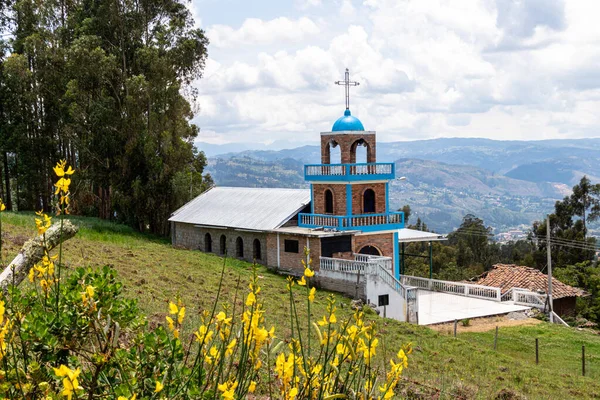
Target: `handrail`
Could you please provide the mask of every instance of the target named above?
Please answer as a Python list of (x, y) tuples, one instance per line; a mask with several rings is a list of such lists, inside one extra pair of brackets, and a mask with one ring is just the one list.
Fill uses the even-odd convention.
[(400, 225), (404, 224), (404, 212), (399, 212), (391, 211), (386, 213), (361, 214), (345, 215), (315, 214), (313, 213), (299, 213), (299, 226), (304, 227), (319, 227), (342, 230), (347, 229), (373, 226), (378, 225)]
[(570, 327), (560, 316), (553, 311), (551, 311), (553, 318), (554, 323), (563, 325), (567, 327)]
[(501, 297), (501, 301), (511, 301), (518, 305), (524, 305), (531, 306), (539, 308), (544, 308), (545, 304), (546, 295), (531, 291), (532, 290), (514, 287), (505, 292)]
[(427, 290), (443, 292), (483, 299), (497, 301), (501, 301), (501, 293), (500, 288), (491, 287), (482, 285), (468, 284), (460, 282), (446, 281), (404, 275), (400, 278), (402, 283), (408, 286), (412, 286)]
[(343, 164), (311, 164), (305, 165), (304, 171), (306, 176), (349, 176), (372, 175), (392, 175), (395, 171), (395, 163), (345, 163)]

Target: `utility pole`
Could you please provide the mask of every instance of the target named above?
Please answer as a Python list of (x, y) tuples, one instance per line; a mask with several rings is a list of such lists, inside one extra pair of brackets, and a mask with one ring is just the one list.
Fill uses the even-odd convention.
[(547, 254), (548, 276), (548, 286), (547, 290), (549, 310), (549, 318), (551, 323), (554, 322), (553, 313), (552, 290), (552, 275), (551, 252), (550, 229), (550, 217), (548, 214), (546, 223), (547, 225), (547, 233), (546, 237), (547, 245)]

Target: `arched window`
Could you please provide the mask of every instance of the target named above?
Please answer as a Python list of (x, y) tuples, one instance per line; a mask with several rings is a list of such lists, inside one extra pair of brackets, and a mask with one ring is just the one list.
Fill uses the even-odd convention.
[(327, 189), (326, 189), (324, 194), (325, 208), (325, 213), (332, 214), (333, 214), (334, 210), (333, 203), (333, 194), (331, 190)]
[(207, 252), (212, 252), (212, 239), (210, 233), (206, 233), (205, 235), (204, 242), (204, 251)]
[(244, 256), (244, 248), (243, 241), (241, 237), (237, 237), (236, 242), (236, 257), (241, 258), (245, 257)]
[(258, 239), (254, 239), (253, 244), (253, 259), (257, 260), (261, 260), (261, 244), (259, 240)]
[(375, 211), (375, 192), (371, 189), (366, 189), (363, 195), (363, 212), (366, 213), (374, 213)]
[(225, 255), (227, 253), (226, 244), (226, 237), (225, 235), (221, 235), (220, 238), (220, 253), (221, 255)]
[(380, 251), (375, 247), (370, 245), (367, 245), (360, 249), (359, 254), (371, 255), (380, 256), (382, 255)]

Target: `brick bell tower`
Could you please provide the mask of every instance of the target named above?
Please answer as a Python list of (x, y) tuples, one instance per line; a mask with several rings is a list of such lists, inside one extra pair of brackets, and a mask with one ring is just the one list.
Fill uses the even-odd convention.
[[(299, 226), (317, 229), (347, 231), (352, 234), (352, 248), (355, 253), (393, 257), (396, 275), (398, 275), (398, 229), (404, 228), (404, 216), (402, 212), (389, 211), (389, 182), (395, 178), (395, 163), (376, 163), (376, 131), (365, 131), (361, 120), (351, 115), (349, 104), (349, 88), (360, 84), (349, 80), (349, 69), (345, 70), (345, 80), (335, 83), (345, 86), (346, 98), (346, 108), (343, 115), (334, 124), (330, 132), (321, 132), (321, 164), (305, 165), (305, 180), (311, 184), (311, 214), (300, 214)], [(356, 156), (358, 147), (366, 147), (366, 163), (357, 163)], [(340, 147), (341, 163), (332, 163), (331, 156), (332, 150)]]

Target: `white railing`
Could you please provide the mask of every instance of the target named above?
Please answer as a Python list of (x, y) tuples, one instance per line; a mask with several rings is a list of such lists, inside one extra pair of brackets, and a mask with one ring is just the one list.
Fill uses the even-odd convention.
[(396, 291), (406, 300), (407, 296), (407, 288), (399, 281), (394, 277), (392, 273), (379, 264), (376, 269), (377, 275), (386, 283)]
[(501, 293), (500, 288), (498, 288), (480, 285), (468, 284), (460, 282), (444, 281), (411, 276), (404, 275), (400, 278), (402, 283), (407, 286), (412, 286), (431, 291), (435, 291), (455, 294), (464, 296), (496, 301), (501, 301)]
[(364, 175), (377, 175), (392, 174), (394, 171), (394, 163), (357, 163), (353, 164), (313, 164), (305, 166), (305, 176), (323, 176)]
[(392, 260), (390, 257), (378, 256), (374, 256), (354, 253), (354, 260), (350, 259), (344, 259), (325, 257), (320, 257), (320, 268), (327, 271), (336, 271), (352, 273), (374, 273), (370, 269), (370, 267), (381, 266), (382, 268), (391, 270), (392, 266)]
[(553, 318), (553, 322), (556, 324), (562, 325), (568, 327), (570, 327), (560, 316), (553, 311), (552, 312)]
[(513, 300), (514, 304), (521, 305), (531, 306), (543, 309), (546, 303), (546, 294), (541, 294), (527, 290), (515, 288), (512, 289), (513, 295)]
[(356, 227), (365, 226), (380, 225), (401, 223), (403, 219), (402, 213), (391, 212), (387, 214), (379, 214), (369, 215), (367, 214), (355, 216), (349, 216), (350, 222), (350, 226)]
[(324, 257), (320, 257), (320, 269), (326, 271), (335, 271), (351, 273), (359, 273), (363, 274), (369, 269), (370, 263), (366, 262), (334, 258)]

